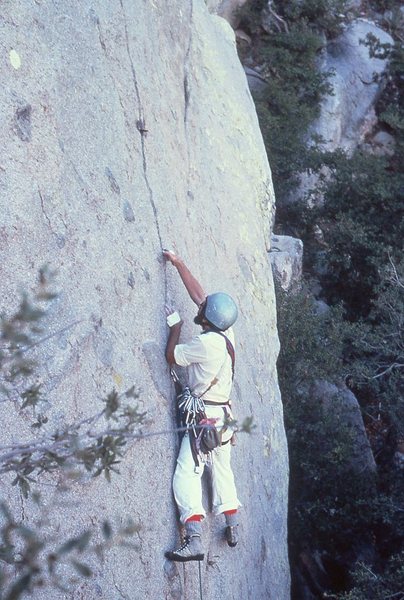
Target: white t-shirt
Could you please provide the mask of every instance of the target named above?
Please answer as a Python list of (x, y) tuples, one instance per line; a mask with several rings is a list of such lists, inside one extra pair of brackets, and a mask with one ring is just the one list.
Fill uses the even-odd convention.
[[(177, 365), (187, 367), (188, 377), (188, 384), (193, 394), (199, 396), (203, 394), (202, 399), (224, 404), (229, 400), (232, 383), (232, 362), (223, 336), (211, 331), (196, 336), (187, 344), (179, 344), (175, 346), (174, 357)], [(231, 327), (224, 332), (234, 347), (234, 334)], [(204, 394), (215, 377), (219, 380)]]

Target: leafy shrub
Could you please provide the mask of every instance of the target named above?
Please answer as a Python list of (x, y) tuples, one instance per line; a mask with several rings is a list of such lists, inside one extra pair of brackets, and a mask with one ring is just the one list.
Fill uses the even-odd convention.
[(403, 378), (404, 364), (404, 259), (395, 264), (392, 260), (386, 268), (382, 269), (380, 273), (381, 281), (376, 291), (376, 296), (366, 322), (362, 327), (362, 335), (352, 340), (350, 362), (352, 368), (353, 382), (357, 390), (358, 397), (362, 399), (368, 420), (375, 421), (381, 419), (388, 428), (392, 444), (396, 440), (404, 437), (404, 382)]
[(281, 343), (281, 347), (278, 362), (278, 369), (285, 405), (296, 393), (297, 388), (302, 385), (306, 386), (319, 379), (329, 379), (333, 381), (343, 376), (344, 369), (342, 360), (343, 346), (343, 338), (345, 326), (342, 321), (339, 308), (334, 308), (328, 313), (321, 315), (317, 315), (315, 302), (308, 288), (304, 287), (299, 293), (289, 295), (277, 287), (278, 330)]
[(391, 259), (396, 263), (401, 257), (404, 235), (404, 221), (402, 217), (404, 209), (404, 90), (402, 84), (402, 74), (404, 70), (404, 50), (401, 43), (382, 44), (371, 35), (366, 42), (373, 56), (389, 58), (390, 62), (386, 88), (379, 101), (377, 110), (380, 122), (395, 138), (395, 150), (392, 156), (378, 157), (359, 149), (350, 157), (339, 151), (332, 153), (317, 153), (316, 170), (327, 167), (327, 176), (321, 184), (324, 202), (320, 209), (312, 211), (312, 222), (319, 225), (323, 234), (323, 243), (320, 251), (315, 258), (322, 257), (321, 267), (323, 274), (321, 281), (327, 301), (333, 303), (343, 301), (349, 318), (353, 320), (368, 316), (379, 293), (383, 272)]
[(329, 598), (337, 598), (340, 600), (385, 600), (389, 599), (402, 600), (404, 596), (404, 553), (392, 556), (383, 572), (376, 572), (370, 567), (363, 563), (358, 564), (352, 574), (354, 583), (354, 588), (347, 593), (336, 595), (330, 595)]
[(341, 32), (341, 28), (347, 9), (347, 0), (303, 0), (298, 2), (276, 2), (277, 6), (280, 12), (288, 21), (295, 22), (301, 22), (305, 20), (315, 29), (328, 37), (333, 37)]
[(0, 597), (6, 600), (16, 600), (26, 593), (45, 586), (54, 587), (67, 592), (71, 583), (77, 583), (77, 577), (91, 577), (92, 571), (86, 561), (92, 554), (101, 559), (108, 548), (118, 545), (135, 548), (127, 538), (140, 529), (132, 523), (114, 530), (106, 520), (97, 539), (90, 545), (90, 539), (95, 532), (90, 528), (65, 541), (54, 531), (49, 504), (42, 503), (40, 494), (32, 490), (33, 484), (41, 485), (41, 474), (63, 471), (65, 479), (73, 483), (87, 476), (97, 477), (103, 473), (109, 481), (112, 472), (119, 472), (117, 467), (130, 441), (142, 435), (138, 429), (145, 421), (145, 416), (132, 401), (139, 397), (134, 387), (120, 395), (114, 390), (104, 398), (102, 408), (91, 417), (43, 433), (48, 419), (39, 412), (44, 399), (41, 387), (35, 381), (39, 363), (32, 357), (38, 345), (78, 324), (74, 323), (53, 334), (45, 334), (44, 321), (57, 294), (51, 289), (55, 273), (44, 267), (40, 270), (38, 284), (31, 295), (24, 293), (18, 307), (10, 314), (0, 313), (0, 402), (17, 402), (23, 415), (32, 411), (36, 419), (31, 426), (32, 435), (25, 439), (0, 448), (0, 476), (10, 473), (14, 476), (11, 485), (18, 486), (24, 498), (31, 494), (31, 509), (36, 505), (40, 517), (31, 519), (28, 524), (16, 520), (12, 509), (0, 501)]
[(268, 84), (266, 90), (256, 97), (256, 106), (262, 132), (268, 153), (274, 180), (274, 185), (278, 202), (282, 204), (299, 183), (299, 173), (310, 166), (310, 155), (306, 149), (307, 142), (306, 133), (309, 126), (319, 113), (320, 100), (324, 94), (332, 92), (328, 82), (328, 75), (316, 70), (317, 54), (322, 45), (322, 40), (305, 25), (292, 25), (289, 33), (275, 33), (269, 37), (267, 43), (262, 49), (262, 55), (268, 70)]
[(386, 159), (368, 155), (358, 151), (350, 158), (340, 152), (324, 156), (324, 162), (329, 169), (329, 175), (324, 187), (324, 204), (313, 212), (313, 218), (319, 225), (323, 233), (325, 244), (322, 248), (323, 263), (321, 281), (325, 294), (326, 300), (332, 303), (343, 300), (349, 318), (354, 319), (368, 314), (380, 283), (380, 268), (387, 264), (389, 255), (396, 258), (401, 248), (401, 244), (404, 234), (402, 184), (402, 177), (387, 173), (387, 164)]
[(288, 24), (299, 23), (303, 21), (307, 21), (313, 29), (321, 33), (330, 36), (338, 34), (340, 32), (342, 24), (347, 7), (347, 0), (302, 0), (298, 2), (291, 0), (276, 0), (270, 3), (266, 0), (248, 0), (247, 2), (239, 12), (242, 22), (242, 26), (249, 30), (255, 30), (262, 24), (262, 12), (266, 10), (268, 13), (268, 4), (270, 4), (270, 10), (274, 20), (274, 29), (281, 29), (279, 24), (276, 28), (276, 21), (281, 22), (277, 17), (283, 19), (286, 24), (282, 26), (287, 29)]
[[(305, 240), (305, 271), (320, 279), (323, 299), (333, 308), (319, 318), (309, 292), (286, 297), (278, 291), (278, 327), (281, 344), (278, 368), (290, 457), (289, 541), (292, 566), (296, 564), (300, 552), (307, 549), (341, 563), (344, 581), (355, 588), (343, 600), (366, 600), (398, 596), (403, 584), (397, 564), (383, 572), (387, 557), (402, 550), (404, 538), (404, 480), (393, 459), (397, 440), (403, 437), (404, 410), (403, 367), (404, 362), (403, 319), (404, 313), (402, 243), (404, 238), (403, 203), (404, 177), (404, 89), (402, 82), (404, 55), (401, 36), (392, 47), (369, 38), (367, 44), (373, 56), (390, 58), (390, 66), (385, 88), (376, 107), (380, 126), (395, 137), (394, 156), (378, 157), (359, 149), (350, 157), (341, 152), (323, 153), (320, 140), (308, 140), (308, 127), (317, 116), (322, 96), (331, 93), (328, 74), (318, 73), (319, 55), (327, 38), (339, 32), (346, 3), (326, 0), (274, 1), (269, 5), (275, 14), (268, 14), (267, 1), (254, 0), (248, 4), (242, 25), (253, 38), (252, 56), (268, 83), (265, 91), (255, 98), (264, 139), (272, 169), (277, 200), (277, 228)], [(349, 469), (349, 457), (353, 447), (352, 433), (331, 410), (327, 415), (310, 395), (310, 386), (315, 379), (337, 381), (346, 378), (360, 402), (368, 434), (378, 465), (377, 476), (360, 476)], [(297, 189), (300, 173), (307, 169), (320, 174), (318, 190), (325, 201), (316, 209), (287, 201)], [(372, 572), (368, 581), (349, 581), (346, 576), (362, 543), (374, 552), (376, 568), (372, 565), (363, 567), (364, 576)], [(398, 8), (396, 0), (375, 0), (376, 10)], [(266, 12), (265, 33), (261, 26), (263, 8)], [(391, 25), (390, 31), (394, 36), (398, 30)], [(390, 581), (399, 581), (395, 588)]]
[[(298, 173), (311, 166), (310, 156), (307, 150), (307, 131), (309, 126), (318, 115), (321, 98), (332, 91), (328, 81), (330, 73), (320, 72), (317, 67), (320, 52), (326, 43), (324, 37), (318, 33), (316, 17), (326, 13), (332, 2), (324, 0), (314, 0), (300, 3), (288, 2), (273, 3), (273, 8), (279, 16), (284, 26), (279, 27), (279, 21), (275, 19), (273, 31), (269, 34), (262, 31), (256, 37), (254, 47), (254, 58), (267, 82), (266, 89), (255, 97), (256, 106), (262, 132), (270, 161), (278, 204), (282, 204), (299, 183)], [(265, 3), (256, 0), (248, 4), (243, 14), (242, 26), (253, 34), (257, 29)]]
[(369, 511), (365, 512), (357, 507), (375, 493), (375, 481), (366, 473), (362, 479), (352, 469), (350, 463), (355, 442), (351, 428), (341, 420), (338, 411), (325, 411), (319, 402), (311, 397), (311, 384), (320, 379), (339, 380), (344, 376), (345, 367), (343, 361), (344, 339), (350, 332), (350, 328), (342, 319), (340, 310), (334, 309), (323, 315), (317, 315), (311, 295), (304, 291), (289, 297), (278, 290), (278, 327), (281, 343), (278, 370), (283, 399), (290, 460), (290, 528), (292, 545), (300, 545), (302, 540), (313, 545), (318, 544), (332, 552), (348, 542), (353, 534), (369, 526)]
[(279, 380), (284, 406), (285, 426), (288, 440), (290, 472), (289, 513), (289, 545), (292, 564), (296, 564), (302, 551), (319, 551), (335, 565), (339, 563), (347, 571), (347, 556), (355, 557), (352, 547), (373, 546), (377, 544), (379, 551), (389, 555), (395, 548), (399, 551), (404, 534), (404, 515), (401, 508), (403, 492), (399, 471), (391, 466), (383, 479), (368, 470), (358, 471), (352, 463), (352, 456), (357, 455), (357, 439), (352, 429), (337, 410), (325, 410), (311, 394), (311, 385), (315, 380), (324, 378), (338, 382), (352, 371), (352, 364), (346, 361), (347, 345), (370, 334), (364, 325), (352, 325), (344, 321), (342, 311), (336, 307), (319, 317), (311, 295), (306, 290), (291, 296), (277, 290), (278, 328), (281, 344), (278, 366)]

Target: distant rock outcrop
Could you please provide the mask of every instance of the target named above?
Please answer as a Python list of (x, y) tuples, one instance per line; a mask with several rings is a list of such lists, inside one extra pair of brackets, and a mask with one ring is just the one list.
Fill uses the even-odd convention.
[(271, 241), (271, 248), (269, 254), (271, 264), (274, 276), (283, 290), (287, 291), (299, 284), (302, 274), (303, 252), (303, 242), (299, 239), (288, 236), (273, 235)]
[[(101, 398), (115, 386), (120, 393), (133, 384), (139, 385), (141, 406), (151, 418), (150, 431), (167, 430), (174, 426), (173, 391), (163, 353), (167, 336), (164, 303), (175, 304), (185, 321), (183, 340), (197, 331), (192, 322), (195, 310), (176, 274), (161, 261), (162, 247), (174, 247), (209, 291), (229, 291), (239, 304), (237, 362), (233, 401), (238, 418), (253, 414), (257, 426), (251, 436), (240, 434), (233, 461), (241, 502), (241, 543), (233, 550), (223, 541), (223, 522), (209, 516), (204, 525), (206, 560), (202, 569), (203, 597), (207, 600), (253, 598), (289, 599), (289, 573), (287, 551), (287, 499), (288, 461), (276, 367), (278, 348), (273, 282), (267, 255), (274, 198), (270, 172), (254, 107), (236, 51), (233, 31), (222, 18), (210, 15), (203, 0), (171, 1), (169, 11), (162, 1), (27, 2), (20, 0), (3, 5), (0, 26), (3, 52), (1, 98), (2, 143), (0, 153), (2, 311), (15, 305), (19, 289), (31, 287), (39, 267), (46, 263), (57, 269), (61, 297), (53, 305), (46, 329), (52, 333), (79, 319), (81, 323), (37, 347), (36, 355), (41, 365), (38, 375), (49, 402), (44, 409), (48, 421), (41, 432), (92, 415), (102, 407)], [(101, 477), (73, 486), (64, 497), (63, 506), (48, 517), (63, 540), (109, 517), (121, 521), (129, 516), (142, 525), (136, 539), (139, 551), (117, 548), (109, 552), (103, 565), (94, 560), (95, 577), (71, 586), (69, 593), (47, 588), (35, 591), (35, 599), (164, 599), (197, 598), (199, 590), (197, 565), (180, 566), (166, 562), (163, 553), (179, 540), (171, 484), (177, 449), (177, 435), (171, 434), (135, 442), (109, 484)], [(17, 403), (3, 402), (2, 407), (2, 444), (41, 435), (30, 429), (30, 415), (22, 416)], [(3, 477), (0, 494), (19, 512), (16, 516), (29, 524), (32, 506), (11, 487), (12, 477)], [(45, 502), (59, 482), (56, 475), (46, 478)]]
[(239, 13), (240, 8), (246, 4), (247, 0), (205, 0), (208, 7), (211, 11), (221, 16), (227, 20), (233, 28), (236, 28), (240, 22)]
[[(324, 52), (321, 65), (323, 71), (333, 73), (329, 80), (333, 89), (333, 94), (325, 97), (322, 103), (320, 116), (310, 129), (309, 136), (318, 136), (323, 140), (322, 148), (327, 151), (341, 149), (350, 154), (360, 146), (374, 153), (389, 152), (391, 148), (386, 141), (381, 149), (375, 140), (373, 145), (362, 143), (377, 125), (375, 106), (384, 85), (381, 77), (387, 66), (387, 60), (372, 57), (365, 43), (369, 34), (383, 43), (393, 43), (391, 36), (374, 23), (363, 19), (359, 19), (352, 22), (342, 34), (330, 42)], [(321, 203), (323, 197), (317, 192), (318, 175), (303, 173), (300, 178), (300, 189), (296, 197), (303, 197), (309, 192), (311, 204)], [(322, 176), (327, 176), (327, 169), (323, 167)], [(293, 196), (289, 199), (293, 203)]]
[(382, 43), (393, 43), (391, 36), (375, 24), (369, 21), (360, 19), (351, 23), (341, 35), (329, 43), (323, 57), (322, 66), (323, 71), (332, 70), (334, 73), (330, 80), (333, 90), (333, 95), (328, 95), (323, 102), (320, 117), (313, 127), (313, 132), (325, 139), (325, 149), (330, 150), (341, 148), (349, 152), (359, 145), (366, 134), (370, 132), (376, 121), (374, 106), (382, 88), (383, 83), (376, 78), (385, 70), (387, 61), (370, 56), (368, 47), (364, 45), (368, 35), (374, 36)]
[(311, 393), (312, 397), (320, 403), (323, 409), (325, 414), (332, 412), (333, 417), (341, 428), (347, 428), (351, 433), (351, 439), (352, 451), (349, 462), (347, 462), (346, 467), (358, 472), (368, 471), (373, 473), (376, 472), (376, 465), (364, 424), (359, 404), (354, 394), (345, 386), (336, 387), (336, 385), (326, 381), (318, 381), (312, 386)]

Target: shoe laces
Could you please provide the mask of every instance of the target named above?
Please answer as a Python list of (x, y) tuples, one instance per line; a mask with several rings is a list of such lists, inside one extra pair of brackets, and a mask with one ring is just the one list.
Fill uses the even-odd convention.
[(189, 540), (187, 539), (186, 538), (180, 547), (177, 551), (178, 552), (180, 552), (184, 550), (188, 546)]
[(200, 535), (196, 534), (192, 534), (186, 536), (181, 546), (178, 550), (179, 551), (186, 549), (190, 542), (192, 537), (200, 537)]
[(189, 544), (190, 540), (190, 536), (186, 536), (182, 544), (178, 550), (178, 552), (183, 550), (186, 549)]

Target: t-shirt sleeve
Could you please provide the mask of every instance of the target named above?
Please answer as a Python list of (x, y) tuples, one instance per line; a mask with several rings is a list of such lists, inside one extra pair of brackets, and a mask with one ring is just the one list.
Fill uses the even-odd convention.
[(206, 348), (200, 336), (196, 336), (190, 343), (186, 344), (179, 344), (175, 346), (174, 351), (175, 364), (186, 367), (193, 363), (200, 363), (205, 361), (207, 357), (207, 353)]

